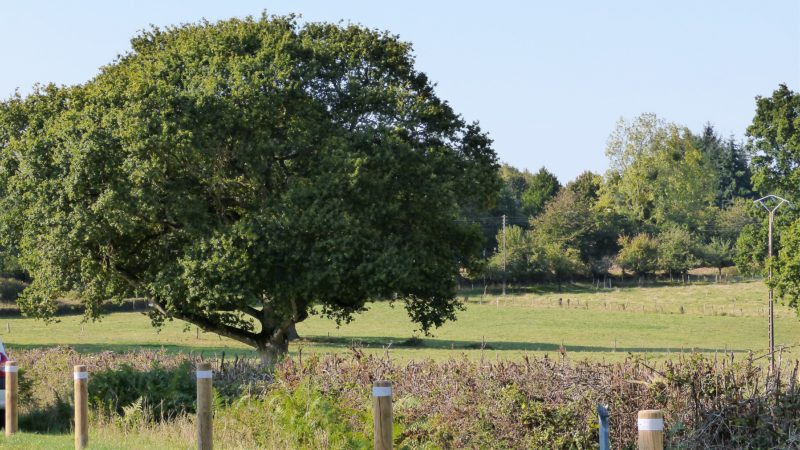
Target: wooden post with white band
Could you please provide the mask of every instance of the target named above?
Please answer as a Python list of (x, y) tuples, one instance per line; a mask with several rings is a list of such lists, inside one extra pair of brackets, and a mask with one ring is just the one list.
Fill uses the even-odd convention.
[(198, 450), (211, 450), (213, 447), (213, 429), (211, 403), (212, 403), (212, 372), (210, 363), (198, 363), (196, 375), (197, 387), (197, 409), (196, 413), (197, 427), (197, 446)]
[(660, 410), (643, 410), (638, 412), (638, 446), (639, 450), (663, 450), (664, 446), (663, 441), (664, 428), (663, 415)]
[(88, 444), (88, 405), (87, 401), (88, 393), (88, 372), (85, 365), (76, 365), (73, 372), (74, 384), (75, 423), (75, 446), (76, 450), (84, 449)]
[(16, 361), (6, 361), (4, 368), (6, 385), (5, 386), (5, 435), (9, 436), (18, 431), (18, 410), (17, 406), (18, 390), (18, 369)]
[(393, 445), (392, 438), (393, 417), (392, 416), (392, 385), (390, 381), (375, 381), (372, 389), (373, 405), (374, 427), (374, 450), (391, 450)]

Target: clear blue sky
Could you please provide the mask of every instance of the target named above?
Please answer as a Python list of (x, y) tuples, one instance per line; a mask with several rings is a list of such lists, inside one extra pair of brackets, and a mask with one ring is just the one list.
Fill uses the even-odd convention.
[(495, 148), (503, 161), (533, 171), (545, 165), (565, 183), (584, 170), (606, 171), (605, 142), (619, 117), (631, 118), (645, 111), (700, 131), (704, 122), (712, 122), (722, 134), (741, 137), (754, 112), (754, 96), (768, 96), (782, 81), (794, 90), (800, 89), (800, 1), (547, 1), (341, 1), (168, 1), (164, 0), (64, 1), (4, 1), (0, 7), (0, 97), (6, 98), (17, 88), (26, 94), (34, 83), (74, 84), (90, 80), (102, 66), (128, 50), (130, 37), (150, 24), (163, 25), (259, 14), (265, 9), (278, 15), (296, 11), (309, 21), (348, 21), (391, 31), (414, 44), (418, 67), (438, 83), (437, 92), (468, 120), (479, 120), (495, 141)]

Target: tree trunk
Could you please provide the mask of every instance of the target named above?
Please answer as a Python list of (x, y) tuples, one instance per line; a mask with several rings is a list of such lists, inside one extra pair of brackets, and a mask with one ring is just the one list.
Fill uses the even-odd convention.
[(294, 324), (290, 325), (286, 332), (288, 340), (291, 341), (296, 340), (300, 338), (298, 333), (296, 329), (296, 324), (292, 323)]
[(275, 365), (280, 359), (288, 354), (288, 344), (289, 340), (287, 335), (288, 329), (274, 333), (272, 337), (266, 341), (258, 343), (257, 350), (262, 364), (269, 366)]

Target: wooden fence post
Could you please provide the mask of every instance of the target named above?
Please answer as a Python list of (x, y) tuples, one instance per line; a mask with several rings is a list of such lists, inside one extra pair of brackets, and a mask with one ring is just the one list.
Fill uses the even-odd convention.
[(372, 388), (373, 404), (374, 428), (374, 450), (391, 450), (393, 445), (392, 438), (393, 419), (392, 414), (392, 385), (390, 381), (375, 381)]
[(88, 392), (88, 373), (85, 365), (76, 365), (73, 372), (74, 382), (75, 425), (75, 448), (79, 450), (85, 448), (88, 444), (88, 406), (87, 402)]
[(197, 387), (197, 413), (196, 417), (197, 423), (197, 446), (198, 450), (211, 450), (213, 447), (213, 429), (211, 403), (212, 403), (212, 372), (210, 363), (198, 363), (196, 375)]
[(642, 410), (638, 412), (638, 446), (639, 450), (663, 450), (663, 413), (659, 410)]
[(5, 373), (5, 435), (9, 436), (18, 431), (18, 411), (17, 407), (18, 389), (18, 381), (17, 376), (18, 369), (16, 361), (6, 361), (4, 369)]

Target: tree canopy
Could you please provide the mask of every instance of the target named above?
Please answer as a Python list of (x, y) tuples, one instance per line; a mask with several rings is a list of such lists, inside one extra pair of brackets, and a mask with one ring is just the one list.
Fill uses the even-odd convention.
[(712, 125), (708, 124), (704, 128), (702, 134), (695, 138), (696, 146), (708, 161), (708, 167), (715, 172), (718, 183), (715, 198), (715, 204), (719, 207), (723, 207), (732, 203), (737, 199), (752, 197), (751, 174), (745, 149), (732, 138), (724, 140), (717, 134)]
[[(781, 84), (770, 97), (756, 97), (756, 114), (747, 130), (749, 140), (748, 145), (752, 155), (753, 184), (756, 190), (763, 194), (777, 194), (792, 201), (793, 205), (781, 209), (775, 216), (775, 234), (776, 260), (772, 262), (774, 270), (774, 282), (780, 296), (796, 309), (800, 309), (800, 214), (798, 210), (800, 178), (800, 94), (789, 89), (786, 84)], [(742, 248), (737, 257), (756, 266), (754, 259), (759, 254), (755, 250), (759, 244), (754, 230), (740, 236), (737, 246)], [(766, 255), (765, 244), (761, 244), (761, 255)], [(764, 236), (760, 242), (767, 242)]]
[(785, 84), (781, 84), (770, 97), (756, 97), (756, 114), (747, 130), (752, 158), (753, 186), (760, 193), (781, 195), (791, 200), (800, 199), (797, 188), (800, 184), (800, 93), (793, 92)]
[(606, 153), (610, 161), (609, 181), (606, 186), (604, 203), (630, 217), (639, 223), (660, 226), (671, 225), (685, 225), (695, 229), (704, 221), (707, 208), (714, 200), (719, 176), (697, 147), (690, 130), (672, 123), (667, 123), (652, 114), (644, 114), (630, 122), (620, 121), (609, 139)]
[(556, 176), (543, 167), (540, 170), (531, 176), (526, 190), (522, 194), (522, 212), (529, 217), (534, 217), (540, 214), (544, 209), (547, 202), (554, 198), (561, 188), (561, 185)]
[(2, 245), (13, 248), (33, 279), (20, 304), (29, 315), (52, 318), (58, 294), (77, 291), (90, 317), (99, 317), (104, 301), (145, 296), (152, 303), (154, 324), (177, 318), (255, 347), (267, 361), (286, 351), (286, 330), (316, 311), (337, 320), (350, 320), (370, 299), (401, 298), (411, 318), (425, 331), (453, 318), (459, 304), (455, 296), (455, 281), (459, 268), (473, 265), (480, 251), (480, 229), (458, 219), (464, 210), (490, 207), (499, 185), (496, 158), (489, 139), (476, 124), (468, 124), (436, 95), (426, 75), (415, 69), (411, 45), (393, 35), (361, 27), (314, 23), (299, 25), (294, 17), (261, 17), (147, 30), (132, 39), (132, 51), (102, 69), (98, 76), (82, 85), (67, 87), (44, 86), (25, 98), (17, 96), (0, 103), (0, 204)]

